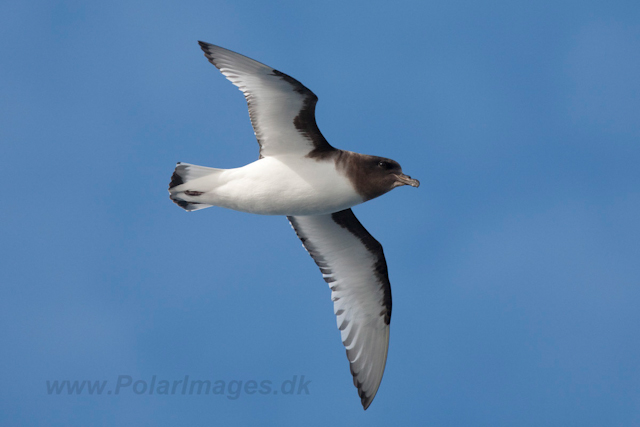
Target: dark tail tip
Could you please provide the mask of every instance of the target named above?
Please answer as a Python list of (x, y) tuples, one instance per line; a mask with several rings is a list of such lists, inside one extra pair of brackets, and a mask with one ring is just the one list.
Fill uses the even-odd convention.
[[(184, 183), (182, 176), (181, 176), (177, 173), (178, 168), (173, 172), (169, 186), (169, 190), (175, 187)], [(180, 164), (179, 162), (178, 165)]]

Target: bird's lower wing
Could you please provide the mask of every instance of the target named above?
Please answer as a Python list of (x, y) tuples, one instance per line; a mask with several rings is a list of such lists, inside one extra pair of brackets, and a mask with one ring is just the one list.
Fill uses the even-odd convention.
[(350, 209), (326, 215), (287, 217), (306, 249), (319, 267), (324, 279), (330, 286), (337, 322), (350, 364), (352, 375), (364, 408), (368, 407), (375, 396), (381, 382), (386, 362), (389, 338), (389, 327), (392, 303), (386, 263), (382, 247), (367, 231), (358, 220)]

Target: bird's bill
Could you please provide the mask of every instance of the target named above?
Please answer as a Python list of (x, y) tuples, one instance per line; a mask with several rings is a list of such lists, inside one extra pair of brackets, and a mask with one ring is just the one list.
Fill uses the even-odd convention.
[(404, 174), (398, 174), (400, 175), (395, 175), (398, 183), (397, 185), (399, 186), (404, 185), (409, 185), (413, 187), (419, 187), (420, 183), (417, 179), (413, 179), (409, 176)]

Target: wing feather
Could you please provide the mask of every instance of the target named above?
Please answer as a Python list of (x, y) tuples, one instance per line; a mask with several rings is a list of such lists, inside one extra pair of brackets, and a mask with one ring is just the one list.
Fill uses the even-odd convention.
[(260, 147), (260, 158), (285, 154), (314, 155), (335, 150), (325, 139), (318, 128), (315, 118), (316, 95), (295, 79), (264, 64), (224, 48), (200, 41), (199, 43), (209, 61), (220, 70), (222, 74), (241, 90), (246, 98), (252, 125)]
[(364, 408), (369, 406), (376, 394), (383, 376), (387, 355), (389, 339), (389, 327), (391, 312), (391, 293), (386, 263), (381, 245), (372, 237), (356, 218), (350, 208), (343, 211), (327, 215), (287, 217), (304, 246), (321, 270), (323, 277), (330, 287), (337, 323), (350, 365), (352, 375)]

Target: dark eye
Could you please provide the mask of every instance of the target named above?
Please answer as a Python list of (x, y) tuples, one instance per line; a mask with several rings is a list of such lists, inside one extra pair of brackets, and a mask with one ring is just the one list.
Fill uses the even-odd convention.
[(382, 161), (378, 162), (378, 167), (379, 167), (386, 170), (391, 169), (391, 167), (392, 167), (390, 163), (385, 161)]

